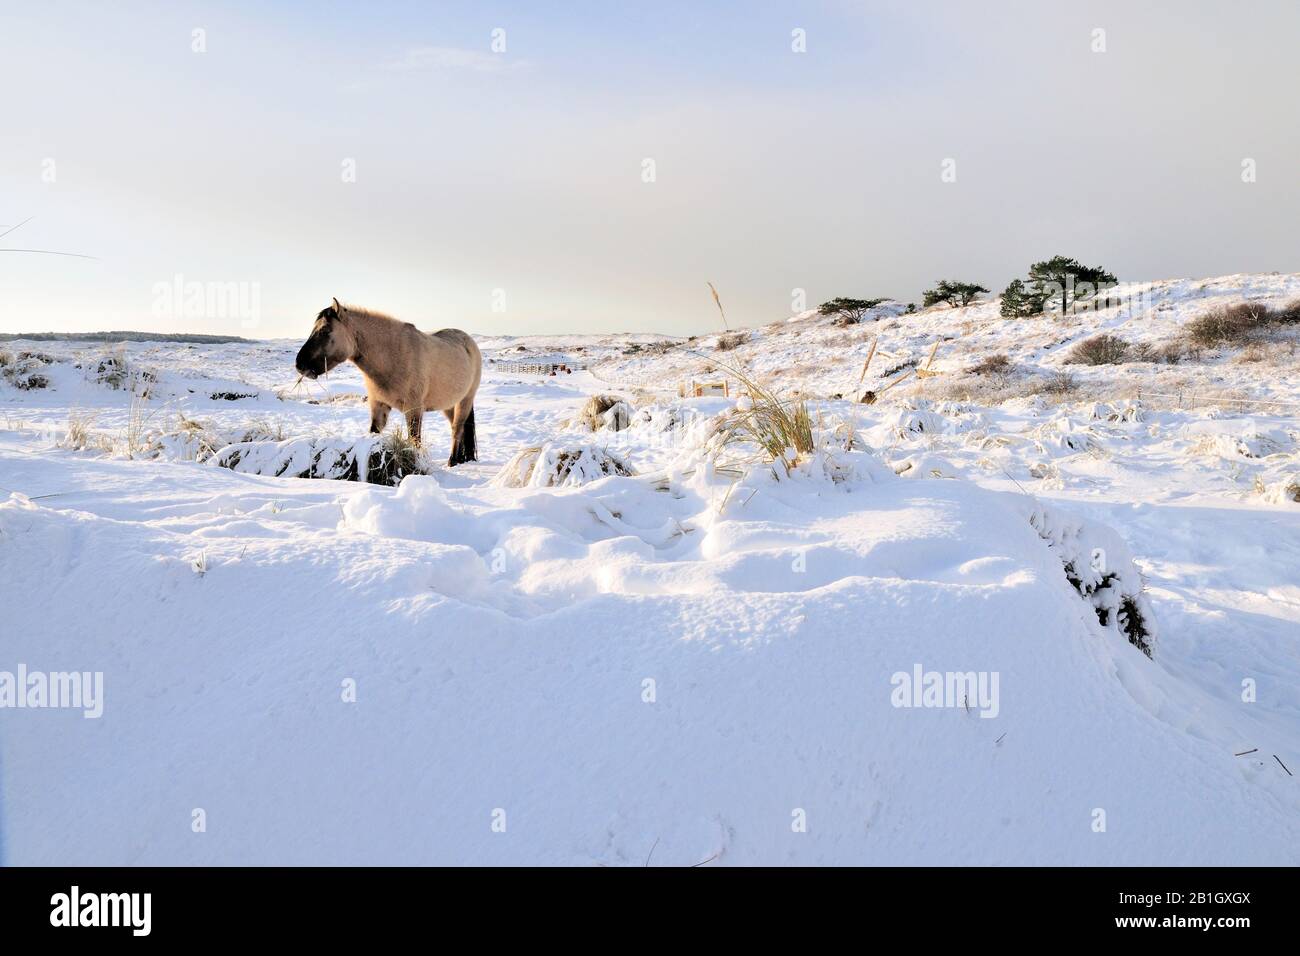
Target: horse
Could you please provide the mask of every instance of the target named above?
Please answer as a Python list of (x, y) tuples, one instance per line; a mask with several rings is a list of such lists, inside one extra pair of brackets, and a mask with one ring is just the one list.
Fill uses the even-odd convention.
[(457, 328), (424, 333), (411, 324), (374, 311), (343, 305), (336, 299), (318, 314), (310, 335), (297, 354), (295, 365), (300, 374), (312, 379), (349, 360), (363, 372), (370, 412), (370, 433), (382, 434), (392, 408), (404, 413), (412, 441), (420, 443), (424, 411), (442, 411), (449, 421), (451, 432), (450, 468), (477, 459), (474, 399), (481, 380), (482, 356), (472, 336)]

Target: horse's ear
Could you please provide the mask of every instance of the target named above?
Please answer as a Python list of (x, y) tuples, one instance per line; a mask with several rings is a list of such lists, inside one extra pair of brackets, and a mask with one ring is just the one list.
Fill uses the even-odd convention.
[(342, 313), (343, 308), (336, 297), (332, 298), (333, 307), (337, 315)]

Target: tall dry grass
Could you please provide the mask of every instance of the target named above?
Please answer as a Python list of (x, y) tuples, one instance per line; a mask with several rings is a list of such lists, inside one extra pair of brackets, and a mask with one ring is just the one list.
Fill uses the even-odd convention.
[(815, 448), (812, 417), (804, 400), (784, 400), (740, 369), (709, 358), (711, 364), (734, 377), (742, 385), (747, 402), (737, 404), (737, 408), (721, 422), (719, 432), (723, 445), (750, 444), (758, 448), (766, 460), (780, 464), (787, 473), (801, 458), (811, 455)]

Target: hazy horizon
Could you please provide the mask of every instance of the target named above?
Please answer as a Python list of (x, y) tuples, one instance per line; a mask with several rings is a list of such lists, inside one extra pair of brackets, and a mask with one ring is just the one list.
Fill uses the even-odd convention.
[(1290, 120), (1300, 8), (1290, 3), (1073, 3), (1067, 10), (1013, 0), (981, 6), (952, 2), (660, 4), (625, 8), (579, 2), (554, 13), (521, 4), (137, 4), (127, 12), (83, 3), (36, 9), (5, 2), (0, 52), (17, 83), (0, 136), (0, 234), (0, 250), (37, 249), (97, 258), (0, 251), (0, 332), (135, 330), (295, 338), (332, 296), (392, 313), (422, 327), (459, 326), (483, 335), (638, 332), (690, 335), (719, 327), (707, 281), (719, 287), (732, 326), (767, 323), (838, 295), (914, 300), (939, 277), (977, 281), (996, 292), (1035, 260), (1060, 253), (1111, 269), (1121, 281), (1300, 270), (1300, 195), (1293, 170), (1300, 134)]

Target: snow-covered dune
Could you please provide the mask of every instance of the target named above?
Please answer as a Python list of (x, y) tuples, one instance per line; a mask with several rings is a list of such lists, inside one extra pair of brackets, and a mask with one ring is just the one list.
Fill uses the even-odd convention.
[[(482, 462), (405, 478), (398, 487), (231, 470), (219, 447), (255, 450), (264, 457), (361, 442), (369, 419), (350, 366), (311, 386), (295, 383), (292, 343), (124, 346), (105, 375), (102, 349), (40, 342), (42, 387), (0, 384), (0, 704), (7, 674), (102, 673), (98, 717), (76, 707), (0, 707), (0, 863), (398, 863), (652, 865), (795, 863), (1296, 864), (1300, 856), (1300, 503), (1300, 428), (1288, 407), (1158, 401), (1131, 393), (1124, 375), (1165, 383), (1169, 374), (1279, 402), (1300, 400), (1283, 364), (1239, 363), (1228, 352), (1178, 367), (1079, 368), (1086, 385), (1069, 395), (1024, 394), (995, 404), (945, 393), (941, 375), (868, 406), (827, 397), (852, 389), (874, 334), (885, 366), (938, 349), (934, 367), (954, 375), (986, 353), (1008, 352), (1030, 377), (1058, 370), (1064, 345), (1103, 327), (1156, 342), (1214, 301), (1292, 296), (1297, 277), (1266, 276), (1158, 284), (1170, 306), (1139, 316), (1086, 315), (1075, 324), (995, 319), (990, 304), (896, 316), (845, 330), (813, 316), (760, 329), (725, 357), (783, 392), (809, 394), (820, 446), (792, 469), (722, 461), (709, 437), (736, 397), (676, 398), (676, 382), (706, 373), (711, 339), (682, 343), (651, 336), (499, 340), (487, 356), (583, 355), (593, 370), (542, 378), (488, 367), (477, 408)], [(563, 449), (618, 456), (635, 474), (555, 484), (493, 480), (516, 455), (550, 464)], [(589, 394), (614, 391), (630, 408), (594, 433), (576, 421)], [(435, 459), (447, 437), (431, 432)]]
[[(398, 491), (299, 481), (287, 493), (269, 480), (192, 467), (66, 462), (45, 475), (58, 487), (95, 483), (57, 507), (14, 497), (0, 506), (0, 567), (7, 593), (42, 597), (8, 604), (6, 656), (34, 668), (104, 671), (104, 713), (13, 711), (3, 740), (6, 863), (400, 862), (634, 864), (688, 865), (712, 858), (733, 863), (1089, 863), (1296, 862), (1299, 801), (1286, 779), (1232, 753), (1274, 745), (1246, 714), (1227, 714), (1100, 623), (1065, 578), (1059, 558), (1031, 524), (1032, 502), (953, 481), (867, 480), (848, 487), (802, 479), (737, 492), (719, 515), (701, 481), (681, 480), (658, 492), (638, 479), (612, 478), (571, 491), (521, 494), (441, 488), (434, 477), (410, 478)], [(997, 675), (946, 706), (898, 706), (901, 672)], [(193, 809), (205, 811), (207, 832), (191, 832)]]

